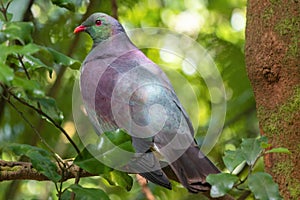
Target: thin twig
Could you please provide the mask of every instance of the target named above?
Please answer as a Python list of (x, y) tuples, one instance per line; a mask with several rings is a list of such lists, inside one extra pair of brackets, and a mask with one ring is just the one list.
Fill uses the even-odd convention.
[[(64, 171), (64, 167), (61, 167), (61, 164), (64, 164), (64, 162), (60, 157), (59, 155), (55, 153), (55, 152), (51, 147), (43, 138), (37, 130), (25, 116), (23, 112), (18, 109), (10, 100), (11, 99), (6, 99), (9, 104), (23, 119), (32, 129), (37, 135), (40, 139), (43, 144), (51, 151), (58, 164), (62, 172)], [(63, 175), (62, 178), (63, 179), (64, 179)], [(3, 98), (5, 98), (4, 96)], [(63, 174), (65, 173), (61, 173)]]
[[(47, 114), (41, 110), (32, 105), (28, 103), (22, 99), (18, 97), (12, 92), (9, 90), (7, 90), (8, 93), (18, 101), (24, 105), (32, 109), (37, 112), (37, 113), (41, 115), (51, 122), (54, 126), (62, 132), (75, 149), (78, 155), (80, 155), (80, 151), (76, 144), (75, 143), (65, 130), (56, 122)], [(3, 88), (5, 89), (4, 86)]]
[(147, 180), (145, 178), (138, 174), (136, 174), (136, 178), (138, 182), (142, 189), (143, 194), (144, 193), (147, 200), (155, 200), (155, 198), (151, 191), (147, 185)]
[[(80, 155), (80, 151), (76, 144), (75, 143), (63, 128), (52, 119), (52, 118), (42, 111), (40, 107), (38, 108), (35, 107), (18, 97), (13, 93), (10, 91), (7, 92), (12, 96), (18, 101), (24, 105), (34, 110), (39, 114), (43, 116), (48, 119), (51, 123), (63, 133), (75, 149), (78, 155)], [(75, 176), (76, 177), (75, 182), (75, 184), (78, 184), (80, 179), (81, 171), (80, 169), (79, 169)], [(71, 200), (74, 200), (75, 198), (75, 193), (72, 192), (71, 195)], [(59, 188), (58, 193), (61, 193), (62, 189), (62, 183), (61, 183)], [(64, 172), (64, 170), (65, 168), (60, 165), (58, 165), (60, 168), (62, 172)], [(24, 119), (28, 122), (26, 118), (24, 116)], [(37, 133), (39, 132), (37, 131), (36, 131)], [(11, 103), (10, 100), (9, 102)], [(39, 133), (38, 135), (40, 136)], [(53, 150), (52, 151), (55, 153)], [(34, 130), (36, 130), (35, 128)], [(40, 138), (42, 138), (41, 136)], [(65, 173), (61, 173), (63, 174)], [(62, 178), (64, 178), (63, 176)]]
[(11, 99), (7, 99), (6, 97), (2, 96), (2, 98), (5, 98), (8, 103), (22, 118), (30, 127), (36, 134), (40, 139), (43, 144), (55, 155), (55, 151), (52, 148), (43, 138), (30, 121), (25, 117), (23, 112), (18, 109), (10, 100)]
[[(80, 180), (81, 174), (83, 170), (80, 168), (79, 169), (76, 174), (75, 179), (75, 180), (74, 184), (78, 185)], [(69, 199), (74, 200), (75, 200), (75, 197), (76, 195), (73, 191), (71, 194), (71, 198)]]
[(252, 193), (248, 190), (244, 192), (237, 200), (244, 200)]
[(0, 1), (1, 5), (1, 11), (3, 14), (5, 21), (8, 22), (7, 12), (8, 8), (12, 1), (12, 0), (7, 3), (5, 7), (2, 0)]
[(18, 59), (20, 62), (22, 67), (25, 72), (26, 76), (28, 80), (31, 80), (30, 76), (23, 61), (22, 59), (23, 59), (21, 55), (19, 54), (17, 54)]

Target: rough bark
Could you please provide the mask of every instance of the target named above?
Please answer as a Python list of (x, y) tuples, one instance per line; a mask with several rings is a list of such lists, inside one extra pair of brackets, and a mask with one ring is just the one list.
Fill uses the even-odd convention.
[[(32, 163), (28, 162), (17, 162), (0, 160), (0, 181), (19, 180), (28, 180), (45, 181), (49, 181), (49, 178), (44, 175), (33, 168)], [(81, 178), (86, 177), (98, 176), (98, 175), (90, 173), (86, 171), (81, 169), (71, 161), (66, 161), (64, 162), (68, 167), (63, 170), (62, 171), (57, 162), (58, 172), (63, 178), (59, 181), (65, 181), (69, 179), (76, 178), (79, 172)], [(137, 174), (137, 180), (141, 187), (142, 191), (145, 195), (146, 199), (153, 200), (155, 199), (151, 191), (148, 187), (147, 180)], [(214, 198), (214, 200), (234, 200), (230, 195), (225, 195), (224, 197), (218, 198)], [(201, 192), (201, 194), (209, 199), (211, 199), (209, 191)]]
[[(32, 163), (28, 162), (16, 162), (0, 160), (0, 181), (17, 180), (29, 180), (46, 181), (50, 179), (44, 175), (40, 173), (32, 167)], [(58, 169), (58, 173), (64, 178), (60, 181), (65, 181), (72, 178), (75, 178), (79, 172), (80, 170), (80, 177), (84, 177), (97, 176), (95, 175), (80, 169), (77, 165), (75, 165), (70, 161), (66, 161), (66, 165), (70, 166), (63, 171), (60, 169), (58, 164), (57, 163)]]
[(265, 168), (267, 172), (273, 175), (273, 179), (278, 183), (281, 194), (285, 199), (300, 199), (300, 128), (300, 1), (296, 0), (249, 0), (247, 10), (246, 46), (245, 49), (248, 75), (254, 91), (261, 133), (269, 138), (269, 142), (274, 147), (285, 147), (289, 149), (292, 154), (271, 154), (265, 157)]

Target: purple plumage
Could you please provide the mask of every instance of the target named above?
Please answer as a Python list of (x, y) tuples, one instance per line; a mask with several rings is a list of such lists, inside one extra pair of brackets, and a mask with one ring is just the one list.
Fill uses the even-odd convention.
[[(220, 172), (215, 166), (200, 150), (194, 140), (194, 131), (188, 115), (180, 103), (167, 77), (161, 69), (144, 55), (139, 49), (132, 44), (119, 22), (113, 18), (103, 13), (94, 13), (83, 24), (75, 29), (74, 33), (84, 31), (91, 35), (94, 42), (93, 48), (83, 63), (80, 81), (81, 93), (89, 115), (99, 133), (103, 131), (112, 131), (121, 128), (126, 130), (132, 137), (132, 144), (138, 156), (127, 166), (130, 172), (139, 173), (150, 181), (165, 187), (171, 189), (171, 184), (166, 174), (173, 174), (177, 180), (191, 192), (197, 192), (211, 189), (206, 180), (207, 174)], [(173, 172), (166, 173), (162, 170), (167, 168)], [(168, 166), (162, 166), (161, 158)]]

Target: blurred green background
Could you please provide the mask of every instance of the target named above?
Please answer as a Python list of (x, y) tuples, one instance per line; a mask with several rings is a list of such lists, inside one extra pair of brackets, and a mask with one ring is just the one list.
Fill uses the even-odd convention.
[[(235, 150), (241, 142), (242, 138), (256, 137), (259, 133), (253, 94), (245, 70), (244, 53), (246, 0), (138, 0), (126, 0), (118, 1), (112, 6), (113, 1), (105, 0), (70, 0), (66, 1), (44, 0), (13, 0), (8, 10), (13, 16), (12, 21), (31, 21), (34, 27), (32, 35), (33, 43), (46, 47), (50, 47), (81, 62), (82, 62), (91, 48), (92, 42), (87, 34), (74, 35), (73, 30), (90, 14), (94, 12), (103, 12), (113, 15), (117, 12), (119, 20), (127, 30), (138, 28), (155, 27), (166, 28), (177, 33), (183, 33), (195, 40), (210, 54), (220, 73), (225, 87), (227, 104), (225, 122), (218, 142), (208, 156), (221, 170), (226, 170), (222, 161), (223, 150)], [(190, 116), (194, 124), (198, 124), (196, 136), (198, 143), (202, 143), (211, 120), (211, 106), (212, 101), (207, 87), (202, 77), (185, 66), (182, 60), (168, 59), (160, 52), (154, 49), (142, 49), (153, 61), (161, 64), (169, 77), (179, 97)], [(72, 93), (74, 82), (78, 76), (79, 65), (67, 67), (47, 61), (47, 55), (39, 55), (45, 64), (51, 65), (53, 71), (50, 77), (48, 69), (40, 68), (30, 71), (32, 79), (39, 81), (45, 94), (55, 99), (58, 109), (62, 111), (63, 117), (62, 126), (82, 149), (83, 147), (77, 135), (72, 116)], [(40, 140), (35, 133), (13, 108), (1, 101), (0, 126), (0, 146), (12, 143), (21, 143), (44, 147)], [(24, 181), (6, 181), (0, 183), (0, 199), (57, 199), (55, 187), (52, 182)], [(52, 125), (31, 110), (17, 103), (20, 109), (40, 133), (44, 139), (62, 158), (72, 158), (76, 156), (74, 149), (60, 132)], [(99, 187), (106, 191), (112, 200), (137, 199), (145, 199), (136, 180), (133, 189), (129, 192), (117, 186), (110, 186), (108, 182), (100, 177), (81, 179), (82, 186), (91, 187)], [(157, 199), (199, 199), (199, 195), (190, 195), (178, 184), (170, 191), (150, 183), (149, 186)], [(14, 156), (3, 152), (0, 159), (7, 160), (16, 160)], [(191, 87), (196, 97), (196, 103), (187, 92), (187, 87)], [(174, 74), (179, 74), (187, 81), (184, 86)], [(72, 179), (63, 185), (74, 183)], [(2, 30), (4, 22), (0, 21), (0, 26)], [(1, 1), (5, 4), (9, 1)]]

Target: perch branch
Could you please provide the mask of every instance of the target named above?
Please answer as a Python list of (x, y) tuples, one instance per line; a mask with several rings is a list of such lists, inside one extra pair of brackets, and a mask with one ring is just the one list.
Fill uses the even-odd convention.
[[(36, 170), (35, 170), (30, 162), (20, 162), (8, 161), (0, 160), (0, 181), (15, 180), (29, 180), (46, 181), (50, 179)], [(61, 170), (58, 166), (58, 173), (64, 178), (60, 181), (65, 181), (69, 179), (74, 178), (76, 177), (79, 172), (82, 178), (83, 177), (97, 176), (96, 174), (92, 174), (86, 171), (82, 170), (81, 169), (81, 168), (76, 165), (74, 165), (72, 161), (68, 161), (67, 164), (68, 167), (67, 170)]]
[[(0, 160), (0, 181), (17, 180), (28, 180), (45, 181), (49, 181), (49, 178), (35, 170), (30, 162), (20, 162), (8, 161)], [(82, 169), (71, 161), (64, 160), (65, 164), (69, 167), (63, 169), (63, 170), (58, 167), (58, 173), (63, 177), (61, 182), (74, 178), (78, 177), (78, 173), (81, 178), (86, 177), (99, 176), (96, 174), (92, 174)], [(136, 175), (138, 183), (141, 185), (142, 191), (145, 195), (147, 200), (155, 200), (155, 198), (151, 191), (147, 185), (147, 181), (141, 175)], [(230, 195), (225, 195), (224, 197), (216, 198), (213, 200), (234, 200)], [(207, 199), (212, 199), (209, 194), (209, 191), (201, 193), (201, 194), (209, 198)], [(59, 165), (59, 163), (56, 164)]]

